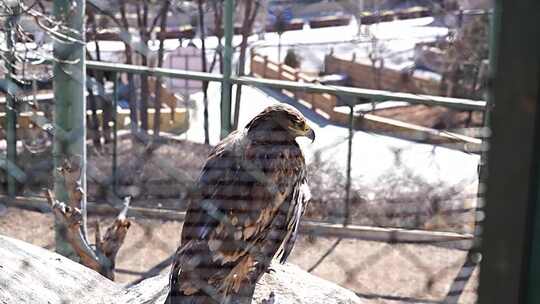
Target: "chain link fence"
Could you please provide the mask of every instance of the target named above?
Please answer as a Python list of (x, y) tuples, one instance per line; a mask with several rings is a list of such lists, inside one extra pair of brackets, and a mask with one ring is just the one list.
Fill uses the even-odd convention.
[[(357, 127), (367, 111), (351, 109), (351, 125), (331, 120), (305, 100), (300, 100), (278, 89), (246, 87), (241, 98), (240, 127), (270, 104), (286, 103), (298, 109), (318, 135), (313, 145), (299, 140), (307, 161), (308, 183), (313, 195), (299, 228), (300, 234), (289, 261), (316, 275), (350, 289), (368, 303), (475, 303), (478, 280), (478, 255), (474, 245), (476, 232), (481, 220), (478, 171), (481, 157), (478, 152), (469, 153), (428, 142), (417, 143), (400, 139), (399, 129), (391, 130), (395, 137), (366, 132)], [(94, 221), (111, 222), (111, 217), (122, 208), (125, 196), (131, 198), (130, 216), (133, 224), (117, 257), (116, 279), (129, 285), (169, 270), (180, 239), (182, 222), (202, 168), (221, 132), (216, 118), (219, 114), (220, 84), (210, 83), (207, 98), (200, 92), (188, 94), (179, 87), (168, 87), (175, 79), (163, 77), (159, 83), (152, 77), (109, 71), (94, 70), (90, 68), (87, 73), (88, 126), (86, 176), (90, 235), (95, 234)], [(2, 130), (0, 145), (0, 193), (8, 206), (46, 210), (41, 197), (44, 189), (53, 189), (53, 137), (58, 131), (52, 120), (55, 105), (50, 79), (50, 65), (14, 65), (16, 94), (12, 95), (14, 106), (10, 109), (4, 94), (0, 109), (3, 113), (13, 109), (17, 117), (16, 163), (10, 163), (4, 155), (7, 149), (6, 132)], [(0, 225), (2, 234), (28, 239), (52, 249), (54, 230), (41, 228), (31, 237), (20, 226)], [(11, 207), (6, 210), (13, 218), (30, 219), (46, 224), (54, 221), (51, 214), (26, 213)], [(155, 107), (149, 106), (146, 115), (135, 114), (127, 109), (139, 109), (143, 94), (148, 105), (163, 105), (161, 116), (156, 114)], [(17, 182), (17, 200), (8, 200), (7, 175), (13, 176)], [(159, 137), (152, 133), (157, 123), (161, 126)], [(129, 80), (138, 83), (134, 92), (129, 85)], [(205, 87), (190, 82), (189, 89)], [(143, 128), (142, 117), (147, 117), (147, 126)], [(151, 90), (142, 92), (142, 82)], [(369, 101), (374, 106), (380, 102)]]

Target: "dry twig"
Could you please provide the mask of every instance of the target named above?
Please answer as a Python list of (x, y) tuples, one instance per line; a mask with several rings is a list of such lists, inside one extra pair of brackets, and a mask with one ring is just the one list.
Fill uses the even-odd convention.
[(83, 219), (81, 209), (81, 203), (84, 193), (80, 185), (80, 167), (74, 162), (65, 160), (63, 166), (57, 170), (62, 174), (65, 180), (65, 186), (68, 193), (69, 199), (68, 203), (58, 201), (51, 190), (47, 190), (45, 194), (55, 216), (59, 222), (63, 223), (67, 239), (80, 259), (80, 263), (96, 271), (110, 279), (114, 279), (114, 272), (116, 256), (125, 239), (128, 230), (131, 224), (126, 217), (130, 202), (129, 197), (124, 200), (124, 206), (113, 223), (107, 230), (102, 239), (99, 224), (96, 222), (95, 246), (91, 246), (88, 242), (88, 238), (82, 230)]

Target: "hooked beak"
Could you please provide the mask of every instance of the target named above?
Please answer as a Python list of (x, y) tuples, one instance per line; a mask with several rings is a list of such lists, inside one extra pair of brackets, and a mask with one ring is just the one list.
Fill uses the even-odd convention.
[(313, 143), (315, 139), (315, 131), (314, 133), (313, 129), (310, 128), (308, 132), (307, 132), (305, 136), (310, 139), (311, 139), (312, 144)]

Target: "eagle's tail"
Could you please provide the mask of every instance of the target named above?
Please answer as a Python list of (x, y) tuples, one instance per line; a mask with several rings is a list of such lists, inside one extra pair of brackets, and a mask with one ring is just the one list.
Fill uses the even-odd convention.
[[(237, 276), (235, 273), (240, 270), (249, 268), (240, 264), (235, 267), (231, 265), (216, 265), (212, 259), (207, 246), (204, 242), (190, 241), (185, 246), (181, 246), (177, 251), (174, 258), (169, 279), (169, 292), (166, 300), (164, 304), (250, 304), (254, 292), (256, 279), (247, 277), (254, 275), (253, 273), (245, 273), (239, 272)], [(243, 277), (245, 280), (240, 279), (237, 283), (235, 277)], [(256, 272), (265, 272), (262, 268)], [(233, 283), (240, 284), (238, 287)]]
[(206, 285), (202, 282), (196, 283), (193, 279), (202, 275), (204, 271), (200, 269), (201, 265), (208, 265), (208, 259), (205, 259), (204, 250), (200, 247), (205, 245), (201, 242), (197, 242), (191, 241), (179, 247), (175, 254), (169, 278), (169, 292), (166, 300), (164, 304), (222, 304), (202, 289), (197, 286), (202, 285)]

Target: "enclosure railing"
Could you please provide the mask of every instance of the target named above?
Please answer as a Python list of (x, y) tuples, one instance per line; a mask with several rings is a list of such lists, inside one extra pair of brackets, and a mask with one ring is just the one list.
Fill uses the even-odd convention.
[[(486, 102), (483, 101), (395, 92), (338, 86), (280, 80), (265, 79), (243, 76), (245, 77), (230, 77), (230, 84), (246, 85), (311, 93), (325, 93), (336, 96), (348, 96), (342, 100), (350, 107), (349, 116), (349, 127), (346, 184), (346, 205), (349, 205), (351, 186), (351, 173), (352, 149), (354, 113), (354, 105), (368, 102), (401, 101), (432, 106), (440, 106), (457, 110), (482, 111), (486, 108)], [(112, 97), (114, 122), (113, 127), (113, 150), (112, 169), (113, 189), (116, 189), (117, 177), (117, 132), (118, 124), (116, 120), (117, 98), (117, 82), (119, 73), (130, 73), (140, 75), (217, 82), (223, 82), (223, 75), (211, 73), (171, 69), (92, 61), (86, 61), (87, 70), (96, 70), (113, 73), (114, 84)], [(366, 239), (377, 238), (381, 240), (391, 239), (392, 235), (401, 234), (406, 236), (395, 239), (405, 239), (414, 240), (416, 236), (424, 242), (431, 240), (435, 242), (453, 242), (466, 240), (466, 246), (457, 246), (464, 249), (470, 248), (473, 235), (443, 234), (437, 235), (430, 231), (420, 232), (397, 231), (392, 229), (380, 230), (363, 227), (353, 227), (341, 234), (363, 239), (362, 234), (372, 235)], [(304, 231), (310, 231), (318, 223), (305, 224)], [(142, 211), (139, 215), (152, 217), (155, 213)], [(171, 218), (181, 218), (183, 215), (171, 214)], [(35, 121), (37, 125), (43, 127), (44, 121)], [(333, 227), (326, 227), (325, 231), (332, 231)], [(14, 166), (8, 160), (5, 166)]]
[[(346, 190), (347, 204), (349, 205), (351, 177), (352, 146), (354, 121), (354, 106), (368, 102), (401, 101), (432, 106), (441, 106), (447, 108), (464, 111), (484, 111), (487, 105), (485, 101), (463, 99), (395, 92), (341, 86), (325, 85), (321, 84), (259, 78), (245, 76), (241, 77), (230, 77), (230, 84), (245, 85), (310, 93), (324, 93), (339, 97), (347, 96), (341, 100), (349, 106), (349, 121), (348, 125), (349, 131), (348, 142), (349, 146), (347, 158)], [(116, 150), (118, 121), (116, 121), (117, 113), (117, 87), (118, 73), (128, 73), (147, 76), (217, 82), (224, 84), (224, 76), (219, 74), (162, 68), (157, 68), (124, 64), (93, 61), (86, 61), (87, 70), (96, 70), (113, 73), (114, 84), (112, 97), (114, 122), (113, 127), (113, 161), (112, 168), (113, 188), (116, 188), (117, 176), (117, 155)], [(46, 124), (41, 116), (30, 119), (39, 119), (35, 124), (42, 127)], [(230, 130), (222, 123), (222, 131), (227, 134)], [(4, 166), (13, 166), (14, 164), (8, 158)], [(227, 101), (222, 99), (222, 108)], [(455, 141), (460, 141), (461, 137), (456, 137)], [(471, 152), (481, 153), (482, 145), (480, 150)]]
[[(313, 93), (325, 93), (336, 96), (348, 96), (342, 100), (349, 106), (348, 142), (346, 182), (345, 216), (350, 207), (351, 193), (351, 165), (353, 158), (353, 152), (352, 145), (354, 133), (353, 127), (355, 106), (366, 102), (405, 101), (410, 103), (444, 107), (464, 111), (484, 111), (486, 107), (486, 102), (482, 101), (413, 94), (318, 84), (279, 80), (264, 79), (251, 77), (238, 77), (230, 76), (230, 85), (245, 85), (262, 88), (283, 89), (300, 92)], [(474, 247), (476, 236), (470, 233), (464, 233), (377, 227), (356, 225), (347, 221), (342, 224), (307, 219), (302, 221), (300, 228), (301, 234), (323, 237), (383, 242), (389, 244), (426, 244), (460, 250), (468, 252)], [(87, 70), (97, 70), (110, 73), (114, 82), (112, 98), (113, 120), (113, 138), (112, 181), (113, 193), (117, 183), (117, 128), (120, 124), (116, 120), (116, 111), (118, 102), (117, 85), (120, 74), (127, 73), (152, 77), (163, 77), (215, 82), (223, 84), (224, 79), (222, 75), (218, 74), (121, 64), (91, 61), (86, 61)], [(182, 221), (186, 213), (180, 210), (167, 210), (155, 208), (130, 207), (128, 215), (136, 217), (165, 219)], [(88, 211), (93, 214), (105, 214), (112, 215), (118, 211), (112, 206), (89, 202), (87, 206)], [(13, 200), (13, 205), (24, 205), (35, 208), (41, 208), (46, 205), (45, 199), (18, 197)], [(462, 269), (468, 269), (472, 265), (465, 263)], [(454, 296), (450, 292), (446, 298)], [(8, 200), (0, 197), (4, 201)]]
[[(356, 97), (358, 102), (349, 103), (349, 107), (358, 104), (363, 103), (367, 100), (374, 102), (393, 101), (402, 101), (414, 104), (422, 104), (432, 106), (441, 106), (453, 109), (466, 111), (470, 110), (475, 111), (484, 111), (486, 106), (486, 101), (417, 94), (367, 89), (343, 86), (325, 85), (321, 84), (257, 78), (247, 76), (237, 77), (231, 76), (230, 81), (232, 84), (274, 88), (313, 93), (325, 93), (338, 96)], [(157, 76), (195, 80), (221, 82), (223, 81), (223, 76), (219, 74), (162, 68), (155, 68), (143, 66), (137, 66), (125, 64), (91, 61), (87, 61), (87, 69), (99, 70), (113, 72), (122, 72), (131, 73), (149, 76)]]
[[(343, 100), (349, 108), (349, 134), (348, 141), (349, 147), (347, 161), (347, 184), (346, 189), (347, 205), (350, 195), (352, 148), (354, 121), (354, 109), (355, 105), (371, 102), (396, 101), (402, 101), (414, 104), (421, 104), (431, 106), (439, 106), (462, 111), (485, 111), (487, 102), (483, 101), (406, 93), (366, 89), (352, 87), (328, 85), (321, 84), (259, 78), (245, 76), (229, 78), (219, 74), (172, 69), (130, 65), (125, 64), (91, 61), (87, 61), (86, 66), (88, 70), (97, 70), (116, 73), (130, 73), (147, 76), (176, 78), (205, 81), (222, 82), (222, 92), (229, 81), (231, 84), (278, 89), (283, 89), (300, 92), (313, 93), (325, 93), (339, 97), (346, 96)], [(223, 125), (223, 112), (225, 112), (226, 121), (230, 121), (231, 113), (223, 110), (224, 104), (229, 104), (226, 108), (230, 109), (230, 94), (222, 95), (221, 105), (222, 109), (222, 133), (229, 134), (231, 125)], [(480, 144), (480, 150), (470, 152), (480, 153), (483, 149)], [(455, 137), (456, 141), (463, 140), (459, 137)]]

